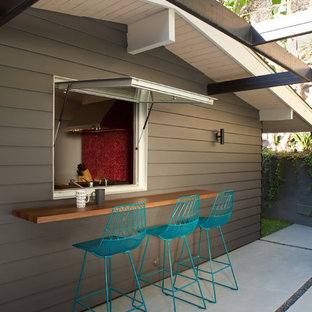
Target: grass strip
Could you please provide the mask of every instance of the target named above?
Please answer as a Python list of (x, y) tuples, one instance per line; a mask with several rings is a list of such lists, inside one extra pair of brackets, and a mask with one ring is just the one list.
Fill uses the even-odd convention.
[(292, 223), (290, 222), (273, 219), (265, 217), (262, 217), (261, 220), (261, 237), (264, 237), (275, 232), (292, 225)]

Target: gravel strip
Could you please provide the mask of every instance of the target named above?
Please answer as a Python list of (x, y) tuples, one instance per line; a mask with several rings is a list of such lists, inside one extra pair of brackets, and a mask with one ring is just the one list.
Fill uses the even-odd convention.
[(308, 281), (293, 294), (288, 300), (283, 303), (283, 305), (278, 308), (275, 312), (284, 312), (288, 310), (306, 291), (312, 286), (312, 276)]

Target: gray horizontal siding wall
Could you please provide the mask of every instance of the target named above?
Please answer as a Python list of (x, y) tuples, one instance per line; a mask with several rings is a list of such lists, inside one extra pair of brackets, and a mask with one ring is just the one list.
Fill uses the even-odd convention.
[[(52, 171), (53, 75), (82, 79), (100, 78), (130, 75), (197, 92), (204, 93), (208, 78), (163, 48), (132, 56), (126, 53), (126, 26), (35, 10), (28, 10), (0, 29), (0, 248), (0, 311), (70, 311), (79, 275), (82, 257), (80, 252), (71, 247), (73, 243), (97, 237), (102, 233), (108, 217), (96, 217), (38, 225), (11, 216), (11, 211), (15, 209), (56, 204), (52, 200)], [(235, 189), (234, 211), (230, 222), (223, 227), (229, 249), (233, 249), (257, 239), (259, 235), (260, 191), (261, 184), (260, 161), (261, 130), (257, 111), (232, 95), (222, 95), (214, 106), (194, 105), (155, 105), (149, 124), (148, 194), (196, 188), (203, 188), (216, 190)], [(90, 256), (82, 288), (82, 293), (99, 288), (103, 283), (103, 262)], [(115, 257), (113, 263), (115, 285), (128, 292), (133, 285), (121, 278), (130, 271), (127, 260), (121, 255)], [(147, 215), (148, 226), (168, 221), (172, 207), (148, 209)], [(151, 268), (152, 262), (163, 253), (158, 241), (153, 241), (147, 261), (147, 270)], [(216, 144), (214, 134), (220, 127), (225, 129), (225, 145)], [(223, 253), (217, 233), (212, 232), (215, 255)], [(212, 200), (206, 200), (201, 202), (201, 215), (207, 215)], [(137, 264), (142, 254), (142, 247), (133, 252)], [(194, 249), (198, 236), (197, 231), (190, 240)], [(182, 247), (176, 243), (174, 249)], [(74, 202), (70, 200), (56, 203)]]

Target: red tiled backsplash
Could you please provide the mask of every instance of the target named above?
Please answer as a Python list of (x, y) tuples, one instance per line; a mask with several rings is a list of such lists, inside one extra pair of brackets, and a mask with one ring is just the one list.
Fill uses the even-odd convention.
[(112, 180), (129, 181), (127, 182), (132, 183), (133, 173), (133, 136), (132, 131), (111, 131), (113, 132), (91, 133), (82, 133), (82, 161), (89, 170), (93, 178), (104, 178)]

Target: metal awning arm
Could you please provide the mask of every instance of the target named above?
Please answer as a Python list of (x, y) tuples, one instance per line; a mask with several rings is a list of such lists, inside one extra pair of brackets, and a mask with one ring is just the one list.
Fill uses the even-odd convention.
[(143, 126), (142, 131), (139, 138), (136, 148), (137, 151), (138, 149), (138, 147), (144, 132), (148, 122), (151, 112), (153, 108), (154, 102), (152, 102), (147, 115)]
[(68, 84), (68, 87), (67, 87), (63, 103), (61, 111), (59, 118), (57, 127), (55, 135), (54, 144), (54, 146), (58, 135), (58, 134), (60, 126), (64, 112), (66, 104), (67, 104), (68, 97), (71, 86), (71, 84)]

